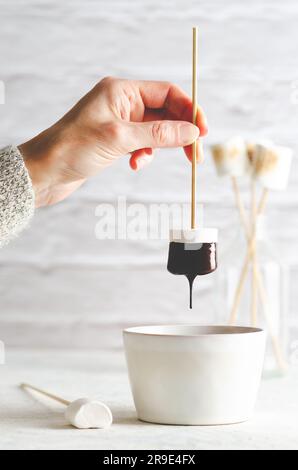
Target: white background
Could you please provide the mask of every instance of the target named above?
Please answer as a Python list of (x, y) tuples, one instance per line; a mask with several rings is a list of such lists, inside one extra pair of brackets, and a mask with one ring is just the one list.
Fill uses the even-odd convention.
[[(199, 171), (199, 199), (205, 203), (205, 223), (221, 228), (221, 239), (224, 244), (233, 235), (231, 229), (234, 218), (233, 197), (229, 182), (216, 177), (208, 147), (212, 143), (238, 133), (247, 138), (271, 138), (277, 142), (297, 149), (298, 119), (298, 93), (297, 40), (298, 3), (294, 0), (251, 0), (245, 3), (236, 0), (168, 1), (131, 0), (67, 1), (1, 0), (0, 5), (0, 79), (5, 82), (6, 102), (0, 105), (0, 145), (20, 144), (54, 122), (102, 77), (110, 75), (132, 78), (172, 80), (191, 92), (191, 25), (198, 24), (200, 31), (199, 60), (199, 99), (208, 116), (210, 132), (205, 145), (206, 161)], [(129, 170), (127, 157), (82, 187), (76, 194), (57, 206), (38, 210), (30, 228), (0, 252), (0, 338), (10, 345), (72, 347), (120, 346), (122, 326), (143, 323), (185, 321), (214, 322), (213, 275), (202, 279), (196, 286), (193, 312), (187, 309), (187, 285), (185, 280), (166, 272), (167, 241), (100, 241), (95, 238), (95, 207), (102, 202), (115, 202), (118, 195), (126, 195), (129, 202), (187, 202), (189, 197), (190, 167), (180, 150), (159, 152), (153, 164), (137, 174)], [(290, 318), (293, 339), (298, 336), (295, 332), (298, 271), (297, 237), (298, 177), (295, 157), (289, 188), (286, 192), (271, 195), (268, 210), (271, 234), (278, 247), (283, 246), (291, 263)]]

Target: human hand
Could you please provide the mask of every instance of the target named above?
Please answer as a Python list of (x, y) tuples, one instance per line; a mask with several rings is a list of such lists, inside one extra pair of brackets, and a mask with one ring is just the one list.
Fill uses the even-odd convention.
[(66, 197), (81, 185), (88, 177), (93, 176), (125, 154), (131, 154), (130, 165), (133, 170), (138, 170), (153, 160), (153, 149), (161, 147), (174, 147), (183, 146), (187, 157), (191, 160), (191, 144), (197, 139), (199, 161), (202, 154), (198, 137), (207, 134), (207, 124), (202, 109), (198, 107), (197, 126), (192, 125), (192, 103), (189, 97), (177, 86), (167, 82), (126, 80), (107, 77), (101, 81), (86, 95), (61, 119), (51, 127), (29, 141), (19, 146), (23, 156), (34, 186), (37, 207), (58, 202)]

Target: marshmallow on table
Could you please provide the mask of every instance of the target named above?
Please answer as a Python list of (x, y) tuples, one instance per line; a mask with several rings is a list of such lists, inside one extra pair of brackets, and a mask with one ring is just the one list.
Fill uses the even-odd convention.
[(24, 389), (28, 388), (55, 401), (67, 406), (64, 414), (67, 422), (75, 427), (80, 429), (101, 428), (101, 429), (109, 427), (112, 423), (113, 418), (109, 407), (103, 403), (95, 399), (83, 398), (78, 399), (71, 402), (51, 393), (26, 383), (23, 383), (19, 386)]
[(68, 422), (72, 425), (76, 427), (81, 429), (100, 428), (105, 428), (109, 427), (112, 423), (112, 414), (109, 408), (103, 403), (99, 401), (86, 398), (80, 398), (70, 403), (67, 407), (65, 413), (65, 417)]
[(287, 187), (290, 171), (293, 154), (293, 152), (290, 148), (271, 144), (256, 144), (252, 152), (251, 164), (252, 166), (253, 175), (257, 181), (261, 183), (265, 188), (273, 190), (282, 190)]
[(215, 165), (219, 176), (223, 176), (227, 175), (237, 177), (246, 175), (250, 173), (251, 169), (250, 162), (248, 157), (246, 144), (244, 140), (240, 137), (234, 137), (221, 144), (213, 145), (211, 149)]

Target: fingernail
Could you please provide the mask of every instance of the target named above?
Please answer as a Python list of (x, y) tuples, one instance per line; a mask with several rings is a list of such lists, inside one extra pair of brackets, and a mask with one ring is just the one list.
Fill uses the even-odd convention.
[(180, 126), (180, 136), (182, 145), (188, 145), (194, 142), (199, 137), (200, 133), (199, 128), (196, 126), (190, 123), (185, 123)]
[(137, 162), (136, 163), (136, 169), (137, 171), (144, 167), (150, 162), (151, 162), (152, 158), (151, 159), (148, 155), (148, 157), (142, 157), (138, 158)]

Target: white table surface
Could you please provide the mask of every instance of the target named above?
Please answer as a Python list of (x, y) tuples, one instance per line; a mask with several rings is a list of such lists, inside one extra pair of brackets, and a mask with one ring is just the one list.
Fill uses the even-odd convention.
[[(0, 449), (7, 449), (243, 449), (298, 449), (298, 370), (292, 370), (287, 377), (263, 380), (254, 416), (250, 421), (241, 424), (210, 427), (191, 427), (155, 425), (137, 421), (127, 379), (124, 358), (121, 351), (88, 351), (10, 350), (6, 354), (6, 364), (0, 366)], [(22, 381), (30, 382), (37, 386), (45, 388), (70, 400), (84, 396), (98, 397), (111, 407), (114, 417), (114, 424), (108, 430), (79, 430), (66, 425), (63, 416), (63, 406), (28, 393), (17, 386)]]

